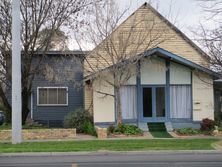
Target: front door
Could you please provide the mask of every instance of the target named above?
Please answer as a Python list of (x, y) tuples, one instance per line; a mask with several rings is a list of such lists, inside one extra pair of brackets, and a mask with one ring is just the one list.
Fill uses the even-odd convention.
[(143, 94), (142, 92), (143, 100), (142, 118), (144, 121), (151, 122), (158, 122), (165, 121), (166, 115), (166, 98), (165, 87), (163, 86), (154, 86), (150, 87), (143, 87)]

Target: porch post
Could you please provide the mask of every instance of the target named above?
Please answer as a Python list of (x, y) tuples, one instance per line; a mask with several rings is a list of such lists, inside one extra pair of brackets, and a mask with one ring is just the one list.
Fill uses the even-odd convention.
[(170, 61), (168, 60), (166, 60), (166, 70), (167, 68), (166, 73), (166, 105), (167, 103), (166, 108), (166, 113), (167, 121), (171, 120), (170, 119)]
[(141, 69), (140, 61), (138, 61), (137, 68), (136, 79), (137, 93), (137, 126), (139, 126), (140, 116), (142, 110), (141, 101), (141, 80), (140, 67)]

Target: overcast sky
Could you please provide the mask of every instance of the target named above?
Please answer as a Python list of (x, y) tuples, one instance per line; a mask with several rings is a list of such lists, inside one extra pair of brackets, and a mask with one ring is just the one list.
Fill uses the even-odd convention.
[[(176, 26), (184, 32), (190, 35), (190, 28), (197, 26), (202, 19), (202, 22), (205, 16), (206, 18), (206, 16), (201, 10), (200, 6), (196, 0), (152, 0), (151, 3), (154, 8), (157, 8), (158, 5), (158, 10), (163, 16), (167, 16), (168, 18), (167, 19), (174, 23), (176, 23)], [(125, 8), (129, 6), (130, 6), (130, 11), (129, 9), (128, 15), (134, 11), (147, 1), (145, 0), (117, 0), (120, 7), (124, 9)], [(170, 12), (170, 17), (168, 17), (168, 16)]]
[[(197, 27), (200, 21), (202, 21), (202, 24), (205, 17), (206, 19), (206, 13), (203, 13), (197, 1), (198, 0), (152, 0), (151, 3), (154, 8), (158, 8), (158, 11), (170, 21), (174, 24), (191, 39), (193, 39), (193, 35), (191, 31), (192, 29)], [(119, 5), (120, 9), (124, 10), (125, 9), (129, 7), (131, 7), (130, 8), (125, 16), (125, 19), (143, 4), (146, 2), (149, 2), (149, 0), (116, 0)], [(208, 23), (204, 22), (206, 24), (209, 26), (212, 23)], [(72, 46), (70, 49), (74, 48), (73, 47), (73, 43), (72, 42)], [(169, 15), (170, 12), (170, 17)]]

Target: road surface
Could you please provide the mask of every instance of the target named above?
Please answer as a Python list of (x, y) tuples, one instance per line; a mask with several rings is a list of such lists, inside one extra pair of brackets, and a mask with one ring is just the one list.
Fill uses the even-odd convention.
[(207, 153), (201, 152), (144, 152), (122, 153), (107, 153), (104, 152), (100, 153), (76, 153), (68, 155), (62, 154), (50, 155), (45, 154), (33, 155), (32, 154), (16, 156), (0, 156), (0, 167), (105, 167), (148, 167), (183, 167), (187, 166), (192, 167), (222, 167), (222, 153), (212, 152)]

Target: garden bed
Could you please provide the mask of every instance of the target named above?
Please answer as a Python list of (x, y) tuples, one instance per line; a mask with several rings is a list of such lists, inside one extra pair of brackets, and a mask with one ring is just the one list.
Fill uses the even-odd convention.
[(118, 134), (109, 134), (108, 137), (111, 138), (123, 138), (130, 137), (128, 138), (137, 137), (142, 137), (145, 135), (143, 134), (132, 135)]

